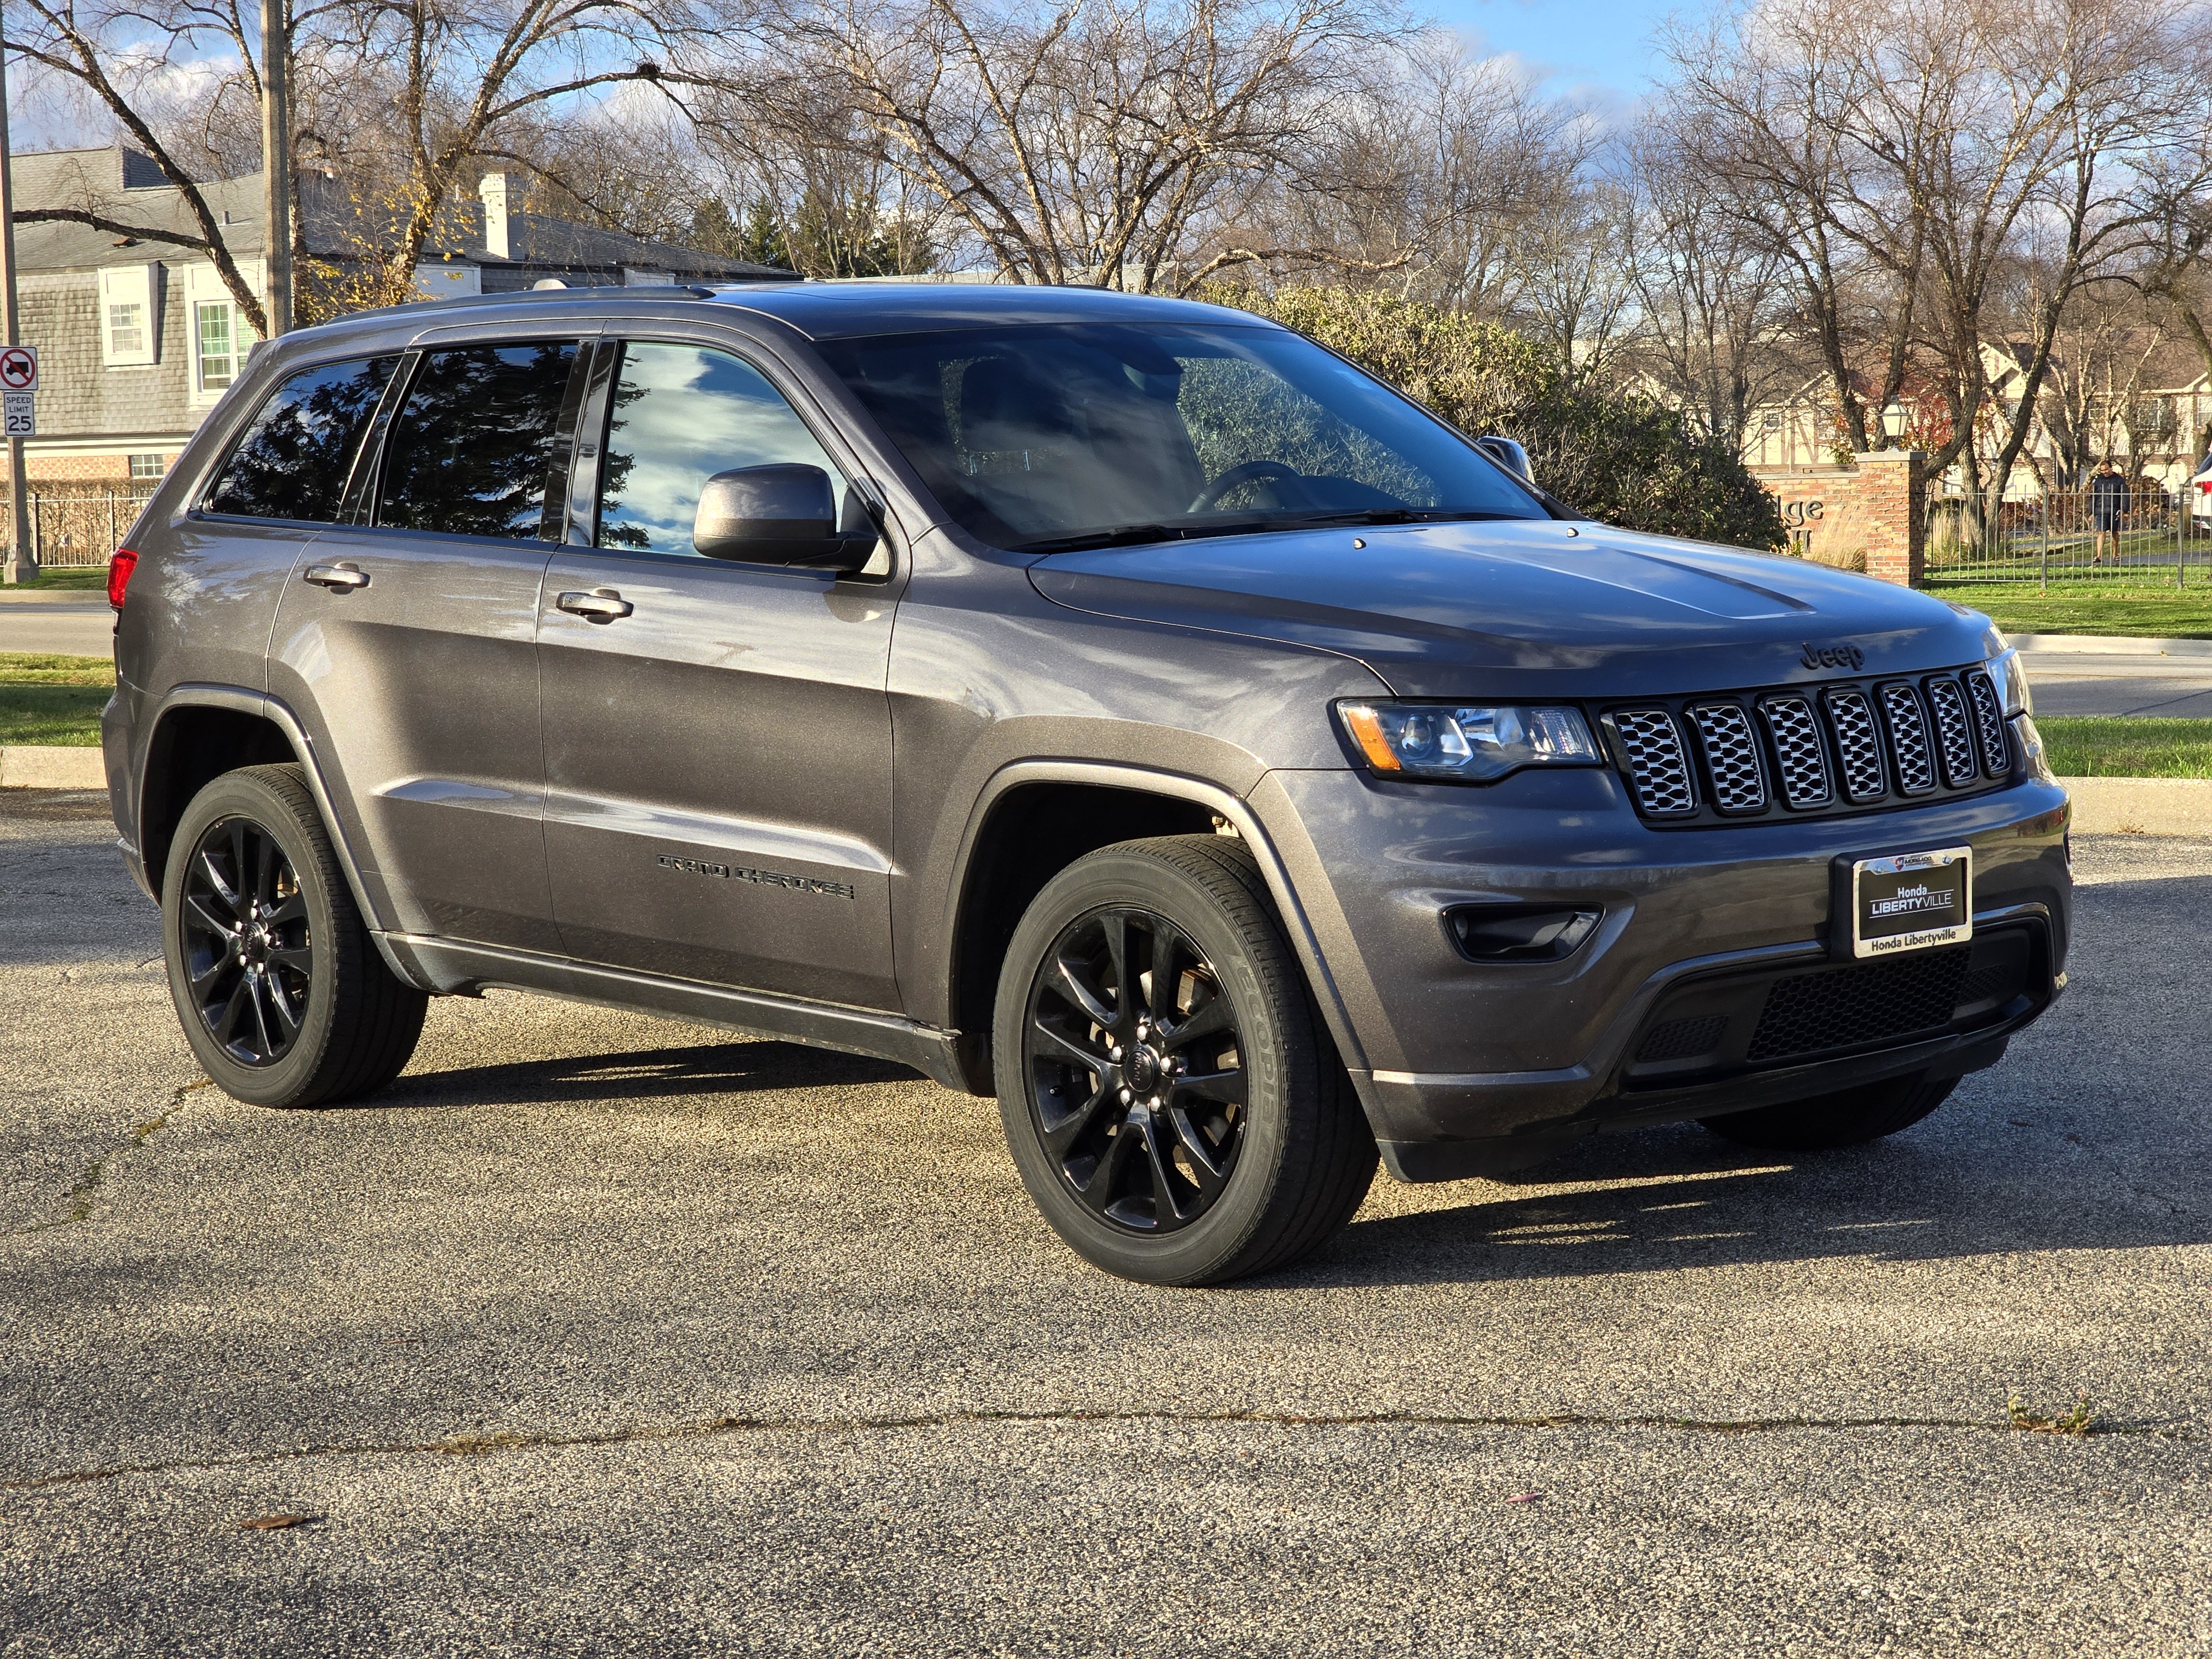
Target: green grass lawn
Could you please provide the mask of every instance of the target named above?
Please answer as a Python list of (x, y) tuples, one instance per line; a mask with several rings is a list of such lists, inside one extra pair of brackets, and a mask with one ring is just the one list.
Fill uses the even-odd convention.
[(2007, 634), (2038, 633), (2212, 639), (2212, 574), (2191, 570), (2191, 577), (2204, 583), (2177, 592), (2171, 586), (2132, 586), (2090, 581), (2052, 582), (2047, 593), (2033, 583), (1960, 583), (1930, 580), (1926, 589), (1939, 597), (1986, 612)]
[(113, 664), (106, 659), (52, 654), (0, 653), (0, 744), (97, 746), (100, 741), (99, 714), (112, 693), (114, 679)]
[(105, 564), (94, 567), (76, 567), (43, 568), (38, 576), (30, 581), (10, 586), (0, 585), (0, 596), (12, 591), (76, 591), (89, 590), (105, 592), (108, 575)]
[(2039, 717), (2035, 725), (2045, 741), (2051, 769), (2061, 776), (2126, 776), (2212, 778), (2212, 719), (2160, 718)]

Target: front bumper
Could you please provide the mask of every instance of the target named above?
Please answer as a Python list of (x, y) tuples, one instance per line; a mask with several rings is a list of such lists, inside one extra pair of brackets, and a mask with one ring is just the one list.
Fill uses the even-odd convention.
[[(1253, 796), (1289, 866), (1362, 1061), (1352, 1070), (1389, 1169), (1403, 1180), (1437, 1180), (1519, 1168), (1592, 1131), (1705, 1116), (1917, 1073), (1956, 1076), (1996, 1062), (2008, 1037), (2038, 1016), (2063, 987), (2071, 891), (2065, 847), (2067, 797), (2055, 784), (2033, 779), (1965, 800), (1848, 817), (1671, 831), (1652, 830), (1637, 817), (1609, 771), (1522, 773), (1488, 790), (1377, 783), (1350, 772), (1272, 773)], [(1943, 1018), (1878, 1019), (1802, 1047), (1759, 1026), (1771, 986), (1841, 971), (1827, 953), (1832, 863), (1838, 857), (1965, 843), (1975, 849), (1976, 943), (1954, 964), (1961, 991), (1969, 974), (1990, 981), (1991, 946), (2008, 939), (2005, 994), (1943, 1003), (1942, 985), (1918, 992)], [(1451, 945), (1442, 916), (1453, 904), (1521, 902), (1597, 908), (1604, 919), (1580, 948), (1563, 962), (1471, 963)], [(1696, 1030), (1653, 1047), (1653, 1032), (1718, 1016), (1723, 1029), (1701, 1048)]]

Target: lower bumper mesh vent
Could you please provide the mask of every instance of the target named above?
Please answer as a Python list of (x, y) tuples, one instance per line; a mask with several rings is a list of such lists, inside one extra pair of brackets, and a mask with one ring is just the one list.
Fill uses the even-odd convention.
[(1886, 960), (1854, 964), (1778, 980), (1771, 988), (1745, 1058), (1753, 1062), (1794, 1054), (1807, 1054), (1896, 1038), (1948, 1025), (1960, 1002), (1972, 947), (1960, 945)]
[(1728, 1024), (1727, 1017), (1717, 1015), (1670, 1021), (1651, 1030), (1637, 1051), (1636, 1059), (1640, 1063), (1660, 1063), (1706, 1054), (1717, 1044)]

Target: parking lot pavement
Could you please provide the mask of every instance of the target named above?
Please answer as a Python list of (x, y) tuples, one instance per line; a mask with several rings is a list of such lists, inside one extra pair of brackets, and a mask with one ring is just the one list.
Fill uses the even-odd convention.
[(2022, 652), (2022, 659), (2029, 672), (2037, 714), (2045, 715), (2145, 716), (2212, 718), (2212, 657), (2124, 656), (2112, 653)]
[(102, 599), (86, 602), (52, 603), (0, 603), (0, 653), (55, 653), (76, 655), (108, 657), (112, 655), (115, 614)]
[[(2053, 1013), (1932, 1120), (1885, 1144), (1815, 1160), (1754, 1156), (1686, 1127), (1595, 1142), (1522, 1182), (1377, 1188), (1354, 1227), (1302, 1270), (1220, 1291), (1166, 1291), (1103, 1279), (1061, 1249), (1033, 1214), (1002, 1150), (994, 1108), (879, 1064), (512, 995), (438, 1003), (410, 1073), (373, 1105), (286, 1115), (240, 1106), (200, 1084), (166, 1005), (155, 913), (126, 883), (94, 797), (0, 801), (0, 1654), (1245, 1653), (2201, 1655), (2212, 1648), (2212, 1127), (2204, 1108), (2212, 842), (2086, 837), (2073, 989)], [(2086, 1394), (2102, 1431), (2078, 1439), (2008, 1427), (2008, 1395), (2051, 1414)]]

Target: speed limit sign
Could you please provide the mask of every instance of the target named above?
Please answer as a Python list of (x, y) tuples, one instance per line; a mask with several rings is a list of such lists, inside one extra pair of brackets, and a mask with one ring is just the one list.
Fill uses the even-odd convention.
[(30, 392), (36, 388), (39, 378), (38, 349), (34, 346), (19, 345), (0, 348), (0, 392)]

